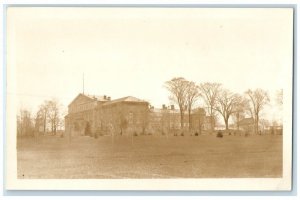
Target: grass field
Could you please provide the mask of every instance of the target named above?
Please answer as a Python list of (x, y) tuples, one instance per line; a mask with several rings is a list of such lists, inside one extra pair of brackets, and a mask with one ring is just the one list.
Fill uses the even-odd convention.
[(93, 178), (97, 179), (106, 178), (219, 178), (226, 177), (239, 178), (276, 177), (282, 177), (282, 136), (277, 135), (253, 136), (246, 137), (242, 136), (225, 136), (222, 138), (218, 138), (212, 135), (202, 135), (200, 136), (170, 136), (172, 137), (159, 136), (115, 137), (113, 142), (111, 137), (107, 136), (100, 137), (96, 139), (89, 137), (84, 137), (63, 138), (52, 136), (42, 136), (35, 138), (18, 138), (17, 150), (18, 172), (18, 178)]

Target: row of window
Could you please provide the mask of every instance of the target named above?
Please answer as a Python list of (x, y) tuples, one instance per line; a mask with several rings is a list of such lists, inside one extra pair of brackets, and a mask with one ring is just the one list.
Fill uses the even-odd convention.
[(75, 105), (70, 107), (69, 109), (69, 113), (79, 112), (87, 110), (90, 110), (94, 108), (96, 104), (95, 102), (91, 102), (93, 103), (88, 103), (80, 105)]

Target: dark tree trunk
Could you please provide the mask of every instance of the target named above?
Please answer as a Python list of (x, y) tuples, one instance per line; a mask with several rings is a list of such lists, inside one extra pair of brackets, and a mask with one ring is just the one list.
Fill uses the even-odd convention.
[(211, 131), (214, 131), (214, 127), (213, 116), (213, 110), (211, 107), (210, 112), (210, 116), (211, 114), (210, 121), (211, 127)]
[(43, 125), (44, 131), (44, 135), (46, 131), (46, 122), (47, 118), (46, 117), (46, 112), (44, 115)]
[(188, 113), (188, 117), (189, 119), (188, 118), (189, 126), (189, 131), (191, 131), (191, 109), (189, 108)]
[(184, 120), (183, 122), (184, 118), (184, 114), (183, 109), (180, 109), (181, 125), (181, 130), (183, 130), (183, 124)]
[(228, 127), (228, 119), (229, 118), (225, 119), (225, 122), (226, 130), (230, 129)]
[(199, 118), (199, 134), (201, 134), (202, 129), (202, 125), (200, 117)]
[(239, 132), (239, 120), (240, 116), (239, 118), (239, 112), (237, 112), (237, 129)]
[(255, 134), (258, 134), (258, 128), (259, 118), (258, 114), (256, 114), (255, 127)]
[(54, 135), (56, 135), (57, 123), (56, 118), (54, 121), (53, 127), (54, 125)]

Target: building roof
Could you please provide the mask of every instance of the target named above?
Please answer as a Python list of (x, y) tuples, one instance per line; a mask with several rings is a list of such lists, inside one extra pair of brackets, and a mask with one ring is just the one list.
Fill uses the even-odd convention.
[(199, 107), (194, 109), (193, 108), (192, 113), (198, 114), (202, 114), (206, 115), (206, 112), (204, 108)]
[(148, 103), (148, 102), (137, 98), (132, 96), (129, 96), (125, 97), (109, 101), (102, 105), (106, 106), (104, 105), (109, 105), (117, 103), (126, 102), (142, 103)]
[(94, 95), (84, 95), (92, 99), (94, 99), (98, 101), (108, 101), (107, 97), (108, 99), (108, 96), (102, 95), (104, 96), (100, 96), (96, 95), (98, 96)]
[(149, 110), (153, 113), (161, 114), (166, 113), (174, 114), (177, 113), (179, 114), (180, 113), (179, 109), (170, 109), (156, 108), (152, 108)]
[(81, 97), (86, 98), (91, 100), (102, 101), (108, 101), (107, 96), (102, 96), (90, 95), (79, 93), (72, 101), (69, 105), (70, 105), (74, 102), (79, 98), (83, 98)]
[[(180, 113), (180, 109), (174, 108), (175, 109), (171, 109), (167, 107), (165, 109), (163, 108), (152, 108), (151, 111), (157, 113), (169, 112), (168, 111), (171, 113), (178, 113), (178, 114)], [(192, 109), (191, 114), (203, 114), (205, 115), (206, 113), (204, 109), (199, 107), (198, 108)], [(186, 114), (189, 112), (186, 110), (183, 112)]]

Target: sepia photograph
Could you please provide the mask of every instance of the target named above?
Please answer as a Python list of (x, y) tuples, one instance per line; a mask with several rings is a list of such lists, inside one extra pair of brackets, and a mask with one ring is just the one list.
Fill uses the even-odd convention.
[(129, 190), (291, 190), (292, 142), (293, 41), (293, 8), (228, 8), (172, 7), (6, 7), (6, 18), (7, 125), (6, 138), (6, 182), (9, 189), (66, 189)]

